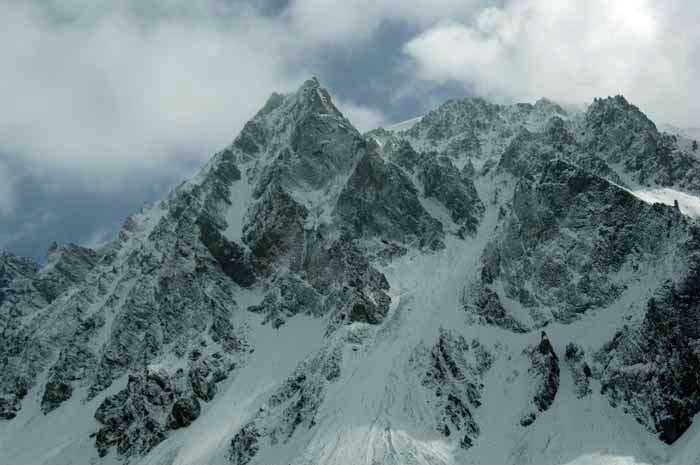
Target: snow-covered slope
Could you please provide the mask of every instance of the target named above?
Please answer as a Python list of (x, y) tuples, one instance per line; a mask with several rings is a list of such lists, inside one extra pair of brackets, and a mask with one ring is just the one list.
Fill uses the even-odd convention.
[(362, 136), (336, 108), (328, 92), (313, 78), (291, 95), (274, 94), (230, 146), (219, 153), (195, 176), (161, 201), (128, 219), (117, 240), (97, 253), (74, 246), (55, 246), (44, 269), (11, 255), (0, 256), (0, 463), (48, 465), (129, 463), (144, 465), (353, 464), (504, 464), (697, 464), (700, 456), (700, 358), (700, 230), (696, 222), (699, 163), (689, 149), (667, 137), (622, 97), (596, 100), (585, 113), (571, 114), (549, 100), (503, 107), (478, 99), (453, 100), (420, 118)]
[(658, 189), (631, 191), (633, 194), (644, 201), (651, 204), (658, 203), (673, 206), (677, 204), (682, 213), (690, 217), (696, 218), (700, 217), (700, 197), (668, 188), (656, 188)]

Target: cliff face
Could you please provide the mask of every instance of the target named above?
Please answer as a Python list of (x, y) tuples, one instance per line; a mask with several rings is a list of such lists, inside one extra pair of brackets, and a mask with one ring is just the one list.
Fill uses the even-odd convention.
[[(569, 114), (551, 101), (504, 106), (477, 99), (451, 100), (413, 123), (361, 135), (334, 105), (328, 92), (314, 78), (290, 95), (274, 94), (229, 147), (216, 154), (201, 172), (160, 201), (128, 219), (116, 239), (98, 253), (75, 245), (53, 246), (44, 267), (14, 256), (0, 256), (0, 455), (13, 463), (255, 464), (462, 463), (616, 463), (631, 456), (641, 464), (685, 459), (664, 444), (698, 440), (692, 419), (700, 410), (698, 308), (699, 229), (687, 206), (697, 200), (696, 157), (621, 97), (596, 100), (586, 113)], [(663, 205), (644, 202), (663, 188)]]

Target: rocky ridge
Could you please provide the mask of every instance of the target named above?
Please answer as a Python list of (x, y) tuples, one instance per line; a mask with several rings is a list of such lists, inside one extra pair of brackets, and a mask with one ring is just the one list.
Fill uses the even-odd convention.
[[(89, 449), (74, 437), (44, 449), (40, 458), (27, 449), (0, 441), (0, 452), (42, 463), (91, 463), (110, 459), (142, 464), (199, 463), (462, 463), (468, 458), (477, 463), (554, 463), (562, 458), (546, 448), (530, 457), (522, 443), (504, 443), (503, 438), (548, 436), (563, 401), (571, 410), (594, 402), (601, 422), (610, 419), (632, 439), (607, 444), (599, 437), (566, 444), (581, 456), (597, 448), (654, 458), (661, 454), (644, 449), (657, 435), (658, 451), (688, 434), (700, 406), (697, 321), (699, 244), (696, 221), (674, 205), (646, 204), (637, 192), (662, 187), (698, 196), (697, 159), (690, 146), (663, 132), (621, 96), (596, 100), (585, 113), (571, 114), (545, 98), (533, 104), (497, 105), (478, 99), (450, 100), (408, 127), (359, 133), (334, 105), (329, 93), (313, 78), (290, 95), (273, 94), (230, 146), (215, 155), (196, 177), (126, 221), (117, 238), (98, 253), (75, 245), (53, 246), (43, 267), (10, 255), (0, 256), (0, 419), (15, 444), (30, 424), (53, 424), (64, 416), (79, 415), (91, 437)], [(623, 425), (627, 416), (642, 425), (640, 432)], [(218, 437), (201, 448), (192, 443), (210, 436)], [(267, 359), (290, 357), (273, 366)], [(277, 347), (289, 333), (292, 343)]]

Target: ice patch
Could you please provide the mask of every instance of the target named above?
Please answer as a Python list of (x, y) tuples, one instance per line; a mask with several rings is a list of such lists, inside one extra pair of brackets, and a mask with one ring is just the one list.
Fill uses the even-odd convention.
[(224, 232), (224, 236), (228, 239), (242, 244), (242, 233), (245, 216), (252, 197), (252, 192), (253, 188), (249, 182), (245, 167), (241, 167), (241, 179), (232, 184), (230, 190), (230, 206), (226, 213), (227, 228)]
[(700, 197), (692, 195), (669, 188), (661, 188), (657, 189), (630, 191), (633, 195), (647, 203), (652, 204), (659, 203), (671, 206), (677, 201), (681, 212), (685, 215), (695, 218), (700, 218)]

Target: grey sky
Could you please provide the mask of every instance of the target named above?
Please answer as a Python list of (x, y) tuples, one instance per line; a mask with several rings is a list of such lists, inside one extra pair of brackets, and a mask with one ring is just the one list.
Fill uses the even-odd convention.
[(700, 82), (700, 4), (693, 0), (562, 0), (555, 2), (544, 0), (289, 0), (237, 1), (229, 0), (0, 0), (0, 209), (0, 248), (40, 258), (51, 240), (93, 243), (107, 237), (146, 200), (155, 200), (231, 140), (272, 91), (289, 91), (310, 75), (317, 75), (352, 121), (361, 129), (416, 116), (449, 97), (479, 94), (501, 101), (530, 100), (543, 96), (570, 102), (587, 102), (594, 97), (622, 93), (657, 120), (681, 126), (700, 126), (700, 100), (692, 95)]

